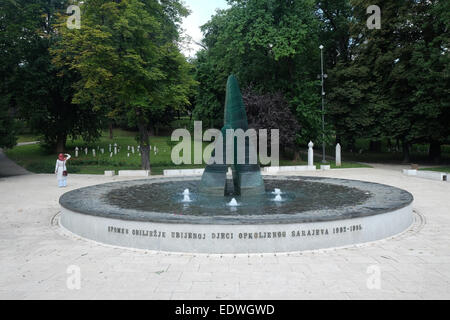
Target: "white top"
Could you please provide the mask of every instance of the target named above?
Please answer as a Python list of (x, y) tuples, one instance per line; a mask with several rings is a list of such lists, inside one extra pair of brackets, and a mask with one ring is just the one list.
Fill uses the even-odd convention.
[(66, 160), (62, 161), (58, 159), (56, 160), (55, 173), (57, 174), (57, 178), (58, 180), (63, 179), (63, 171), (65, 171), (67, 170), (66, 165), (66, 161), (72, 157), (68, 154), (65, 155), (67, 156)]

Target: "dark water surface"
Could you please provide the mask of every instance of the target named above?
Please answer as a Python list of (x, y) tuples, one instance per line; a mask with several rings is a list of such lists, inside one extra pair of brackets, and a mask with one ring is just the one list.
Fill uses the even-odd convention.
[[(206, 196), (199, 194), (198, 189), (199, 180), (187, 180), (183, 181), (174, 181), (159, 183), (152, 183), (129, 186), (114, 189), (105, 194), (104, 201), (114, 206), (125, 209), (132, 209), (142, 211), (152, 211), (197, 216), (232, 215), (254, 215), (281, 214), (286, 215), (314, 210), (336, 209), (361, 204), (371, 197), (371, 193), (352, 187), (315, 181), (295, 180), (265, 180), (266, 194), (259, 196), (235, 197), (238, 203), (238, 207), (231, 207), (226, 204), (233, 198), (229, 196)], [(279, 202), (273, 201), (276, 195), (272, 193), (275, 187), (281, 189), (283, 201)], [(191, 202), (182, 202), (184, 189), (189, 189)]]

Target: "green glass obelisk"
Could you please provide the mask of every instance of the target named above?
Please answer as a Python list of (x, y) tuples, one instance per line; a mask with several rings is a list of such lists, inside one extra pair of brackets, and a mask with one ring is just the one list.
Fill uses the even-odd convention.
[[(260, 172), (260, 168), (258, 164), (251, 164), (249, 160), (249, 152), (256, 152), (256, 149), (249, 150), (256, 147), (250, 145), (249, 140), (245, 139), (244, 145), (238, 146), (236, 137), (232, 139), (234, 154), (234, 160), (231, 165), (226, 162), (227, 158), (226, 153), (227, 148), (226, 129), (241, 129), (245, 132), (248, 128), (248, 122), (244, 104), (242, 98), (237, 79), (234, 75), (230, 75), (227, 82), (224, 115), (224, 125), (222, 129), (223, 143), (223, 160), (221, 165), (216, 163), (207, 165), (203, 174), (200, 184), (200, 193), (220, 195), (230, 194), (235, 195), (255, 195), (264, 193), (264, 183)], [(245, 147), (245, 163), (239, 164), (237, 160), (237, 149)], [(227, 168), (231, 166), (233, 181), (232, 185), (227, 184)]]

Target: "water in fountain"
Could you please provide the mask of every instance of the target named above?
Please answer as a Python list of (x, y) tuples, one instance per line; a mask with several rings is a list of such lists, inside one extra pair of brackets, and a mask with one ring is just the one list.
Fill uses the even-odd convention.
[(281, 189), (278, 188), (274, 188), (274, 191), (271, 193), (278, 195), (282, 194)]
[(191, 200), (189, 195), (190, 193), (188, 188), (186, 188), (183, 192), (183, 201), (181, 202), (190, 202), (193, 200)]
[(280, 194), (277, 194), (274, 199), (274, 201), (281, 202), (279, 201), (283, 201)]
[(231, 198), (233, 199), (228, 203), (228, 206), (230, 206), (234, 207), (238, 205), (238, 204), (235, 198)]

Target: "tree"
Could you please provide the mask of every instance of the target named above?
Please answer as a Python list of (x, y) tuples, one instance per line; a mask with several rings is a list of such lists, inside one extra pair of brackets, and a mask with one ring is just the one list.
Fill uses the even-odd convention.
[(14, 46), (14, 41), (18, 38), (19, 30), (11, 23), (13, 19), (17, 19), (15, 12), (18, 8), (14, 2), (1, 2), (0, 5), (0, 87), (0, 148), (10, 148), (14, 146), (17, 140), (16, 133), (16, 127), (13, 114), (15, 109), (10, 92), (10, 89), (12, 80), (11, 75), (18, 64), (17, 55), (17, 50)]
[[(362, 0), (356, 0), (349, 2), (352, 8), (344, 12), (335, 7), (323, 22), (348, 31), (349, 36), (347, 55), (341, 56), (329, 72), (331, 89), (329, 96), (329, 109), (338, 135), (351, 143), (356, 138), (368, 138), (375, 141), (387, 138), (402, 141), (404, 161), (409, 162), (409, 148), (412, 143), (431, 142), (430, 152), (435, 149), (439, 155), (439, 145), (448, 139), (448, 99), (448, 56), (448, 4), (444, 1), (385, 1), (380, 5), (382, 16), (380, 29), (369, 29), (366, 24), (368, 16), (366, 9), (373, 2)], [(347, 19), (337, 20), (338, 14), (346, 13)], [(337, 47), (340, 42), (338, 37), (333, 40)], [(321, 2), (325, 10), (331, 8)], [(334, 21), (344, 21), (342, 26)]]
[(80, 79), (75, 86), (76, 93), (74, 98), (76, 102), (92, 102), (95, 109), (125, 113), (138, 125), (141, 150), (142, 169), (150, 170), (149, 137), (148, 131), (154, 120), (152, 115), (162, 112), (167, 108), (182, 108), (184, 104), (189, 103), (188, 98), (195, 84), (189, 72), (190, 66), (177, 47), (178, 27), (181, 17), (186, 16), (188, 12), (178, 0), (159, 1), (155, 0), (125, 0), (121, 1), (89, 0), (82, 5), (83, 17), (83, 24), (81, 29), (68, 30), (61, 26), (60, 31), (63, 38), (61, 47), (54, 51), (54, 62), (59, 65), (65, 65), (71, 70), (76, 70), (80, 75)]
[[(300, 127), (292, 113), (287, 102), (284, 98), (282, 92), (259, 94), (250, 87), (244, 90), (242, 95), (248, 118), (249, 127), (256, 130), (263, 129), (267, 129), (270, 134), (270, 129), (279, 128), (279, 136), (281, 149), (284, 150), (287, 148), (294, 148)], [(270, 139), (268, 139), (268, 143), (270, 146)], [(281, 122), (283, 125), (279, 126)]]
[(1, 53), (2, 65), (5, 69), (2, 89), (2, 109), (7, 108), (14, 111), (15, 117), (26, 120), (31, 129), (43, 135), (45, 145), (58, 152), (64, 152), (66, 140), (70, 136), (74, 137), (81, 135), (87, 140), (96, 138), (99, 134), (98, 130), (99, 124), (97, 114), (84, 105), (71, 104), (73, 92), (71, 88), (72, 84), (77, 75), (73, 73), (66, 77), (57, 77), (58, 73), (62, 71), (51, 63), (49, 48), (58, 42), (59, 35), (55, 32), (54, 25), (58, 12), (64, 12), (68, 5), (68, 1), (46, 1), (42, 0), (32, 2), (21, 0), (3, 2), (1, 23), (2, 27)]
[(320, 59), (317, 36), (317, 21), (314, 14), (314, 2), (309, 0), (289, 1), (263, 0), (234, 0), (229, 2), (232, 8), (217, 11), (210, 21), (202, 27), (204, 38), (202, 42), (204, 49), (197, 54), (196, 64), (196, 79), (200, 84), (194, 112), (197, 119), (204, 120), (217, 127), (222, 123), (222, 108), (225, 95), (225, 85), (228, 74), (236, 74), (242, 86), (252, 86), (257, 92), (272, 93), (279, 91), (284, 95), (292, 112), (302, 125), (298, 133), (303, 143), (317, 137), (321, 131), (320, 91), (316, 76), (320, 67)]

